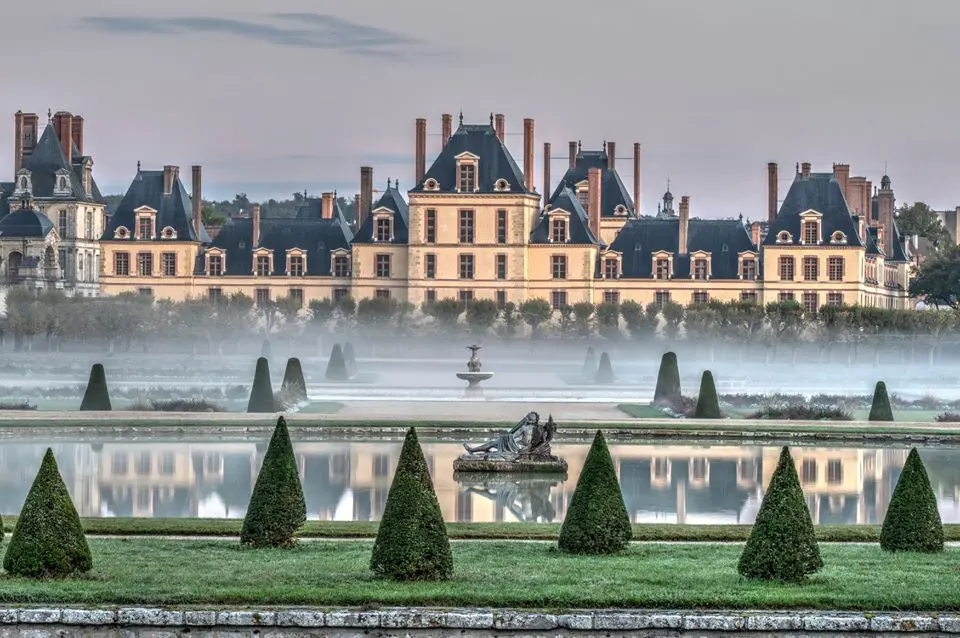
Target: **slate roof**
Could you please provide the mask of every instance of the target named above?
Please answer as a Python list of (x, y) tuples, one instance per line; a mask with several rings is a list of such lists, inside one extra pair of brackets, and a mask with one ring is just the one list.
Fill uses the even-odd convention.
[(14, 189), (14, 182), (0, 182), (0, 218), (6, 216), (10, 211), (10, 207), (9, 198)]
[(851, 213), (839, 184), (832, 173), (811, 173), (807, 179), (800, 174), (796, 176), (782, 204), (772, 227), (767, 234), (763, 242), (765, 246), (777, 245), (777, 235), (785, 230), (791, 234), (794, 245), (799, 245), (801, 238), (801, 221), (800, 214), (811, 209), (821, 214), (821, 236), (826, 244), (835, 231), (841, 231), (847, 236), (847, 246), (862, 246), (856, 219)]
[(372, 213), (384, 207), (393, 213), (394, 235), (393, 244), (406, 244), (409, 240), (409, 211), (407, 203), (396, 186), (388, 183), (388, 187), (382, 194), (378, 201), (372, 206), (371, 213), (364, 221), (363, 225), (357, 230), (353, 243), (365, 244), (382, 242), (373, 242), (374, 232), (374, 221)]
[(123, 198), (110, 218), (109, 225), (102, 238), (104, 240), (113, 240), (116, 229), (123, 226), (131, 233), (135, 232), (136, 209), (146, 206), (157, 211), (155, 241), (172, 241), (160, 239), (160, 232), (167, 227), (171, 227), (176, 231), (178, 240), (200, 241), (207, 244), (210, 239), (202, 223), (199, 238), (194, 230), (192, 215), (192, 201), (178, 175), (174, 182), (171, 195), (164, 195), (164, 170), (140, 170), (136, 175)]
[(477, 184), (479, 194), (487, 194), (494, 193), (494, 185), (499, 178), (507, 181), (510, 193), (527, 193), (522, 172), (505, 146), (500, 141), (492, 125), (466, 125), (461, 123), (456, 131), (449, 139), (447, 145), (436, 158), (423, 178), (410, 192), (424, 192), (423, 184), (430, 178), (438, 181), (440, 192), (455, 192), (457, 180), (456, 168), (458, 155), (468, 152), (479, 157)]
[(900, 233), (895, 220), (894, 223), (894, 235), (892, 245), (892, 255), (886, 255), (878, 239), (878, 227), (867, 227), (868, 244), (866, 254), (875, 256), (882, 255), (885, 257), (885, 261), (891, 263), (910, 261), (905, 244), (905, 239)]
[[(48, 123), (36, 146), (30, 155), (24, 156), (23, 167), (31, 172), (32, 195), (36, 198), (54, 198), (54, 187), (58, 171), (65, 169), (69, 171), (73, 200), (106, 204), (100, 191), (95, 180), (91, 178), (91, 194), (87, 195), (83, 187), (83, 159), (79, 155), (77, 147), (73, 144), (74, 163), (70, 166), (63, 151), (52, 123)], [(55, 198), (61, 199), (62, 195)]]
[(0, 238), (42, 238), (52, 231), (54, 227), (51, 221), (43, 214), (31, 209), (17, 209), (0, 219)]
[(559, 209), (570, 213), (569, 222), (567, 230), (568, 238), (568, 244), (586, 244), (601, 245), (600, 240), (594, 236), (589, 227), (589, 218), (587, 213), (581, 205), (575, 192), (570, 187), (564, 187), (553, 196), (550, 209), (546, 210), (541, 213), (531, 234), (530, 243), (535, 244), (551, 243), (550, 238), (551, 234), (549, 212)]
[[(260, 247), (272, 250), (274, 255), (274, 276), (286, 276), (286, 251), (295, 247), (307, 252), (306, 275), (327, 276), (331, 274), (330, 252), (341, 248), (349, 250), (352, 234), (338, 208), (332, 219), (296, 219), (260, 218)], [(230, 276), (248, 276), (253, 274), (252, 218), (230, 218), (209, 246), (223, 249), (226, 253), (224, 274)], [(203, 274), (203, 257), (197, 263), (197, 274)]]
[(752, 244), (748, 229), (739, 220), (708, 220), (693, 218), (688, 221), (688, 255), (677, 255), (679, 244), (679, 219), (654, 219), (646, 217), (629, 221), (610, 246), (610, 250), (622, 253), (622, 277), (627, 278), (650, 278), (652, 274), (652, 254), (662, 250), (674, 254), (674, 278), (690, 278), (690, 253), (702, 250), (711, 253), (711, 279), (738, 279), (738, 254), (747, 251), (757, 251), (757, 247)]
[(606, 150), (601, 151), (579, 151), (576, 156), (574, 167), (568, 169), (561, 179), (551, 198), (551, 203), (566, 188), (571, 188), (575, 193), (577, 184), (588, 179), (588, 171), (592, 168), (601, 168), (601, 218), (610, 217), (625, 217), (621, 215), (615, 215), (614, 211), (618, 205), (624, 206), (629, 216), (635, 216), (635, 209), (634, 204), (616, 170), (608, 169), (608, 156)]

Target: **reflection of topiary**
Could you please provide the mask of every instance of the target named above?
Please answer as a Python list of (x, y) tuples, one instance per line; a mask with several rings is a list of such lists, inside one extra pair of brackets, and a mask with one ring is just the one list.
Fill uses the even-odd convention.
[(80, 408), (81, 411), (111, 411), (112, 409), (103, 364), (97, 363), (92, 366), (88, 382)]
[(590, 346), (587, 351), (585, 359), (582, 366), (582, 375), (589, 379), (593, 379), (597, 373), (598, 367), (598, 363), (594, 349)]
[(601, 355), (595, 378), (597, 384), (613, 384), (615, 379), (610, 358), (607, 352), (603, 352)]
[(411, 427), (406, 436), (378, 530), (371, 558), (371, 569), (377, 574), (395, 580), (441, 580), (449, 578), (453, 571), (453, 561), (448, 536), (432, 481), (415, 430)]
[(269, 364), (266, 358), (262, 357), (257, 360), (255, 376), (248, 403), (247, 413), (271, 413), (276, 411), (276, 407), (271, 384), (269, 369)]
[(286, 398), (296, 402), (305, 401), (307, 398), (306, 385), (300, 361), (297, 357), (288, 359), (281, 388), (281, 394)]
[(675, 352), (667, 352), (662, 357), (657, 380), (654, 399), (654, 405), (668, 406), (676, 408), (680, 406), (682, 400), (677, 358)]
[(340, 344), (335, 344), (331, 352), (325, 375), (326, 379), (332, 381), (345, 381), (349, 380), (350, 376), (344, 356)]
[(353, 376), (357, 370), (357, 365), (355, 357), (354, 348), (351, 342), (345, 342), (343, 349), (343, 355), (347, 370), (349, 376)]
[(580, 554), (610, 554), (623, 550), (633, 536), (629, 517), (625, 507), (612, 459), (602, 433), (598, 431), (585, 461), (560, 532), (559, 549), (565, 552)]
[(694, 418), (705, 419), (720, 419), (722, 416), (719, 406), (719, 402), (712, 374), (709, 370), (704, 372), (701, 381), (700, 391), (695, 409)]
[(894, 419), (886, 387), (884, 381), (879, 381), (876, 385), (873, 400), (869, 417), (869, 421), (888, 422), (894, 421)]
[(293, 448), (284, 417), (280, 417), (271, 439), (255, 484), (241, 531), (241, 545), (253, 547), (289, 547), (294, 543), (293, 535), (306, 519), (305, 502)]
[(748, 540), (741, 556), (738, 567), (739, 573), (747, 578), (799, 582), (822, 567), (822, 561), (809, 511), (805, 502), (794, 462), (788, 448), (783, 446), (778, 464), (773, 474)]
[(19, 516), (8, 548), (4, 557), (3, 568), (11, 575), (39, 578), (60, 577), (89, 571), (92, 566), (92, 558), (79, 517), (58, 469), (52, 450), (48, 448)]
[(895, 552), (902, 551), (933, 553), (942, 551), (944, 547), (944, 534), (936, 497), (934, 493), (925, 468), (915, 447), (909, 454), (892, 497), (881, 529), (880, 544), (882, 549)]

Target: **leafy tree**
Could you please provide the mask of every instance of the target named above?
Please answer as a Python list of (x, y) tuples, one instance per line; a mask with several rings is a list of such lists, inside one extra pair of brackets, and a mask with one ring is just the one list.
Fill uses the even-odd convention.
[(340, 344), (335, 344), (332, 349), (326, 370), (325, 379), (332, 381), (345, 381), (349, 380), (350, 376), (349, 370)]
[(620, 305), (613, 303), (602, 303), (596, 307), (596, 317), (599, 333), (604, 337), (610, 339), (615, 339), (620, 337), (619, 321), (620, 313)]
[(378, 530), (371, 558), (371, 568), (376, 574), (395, 580), (446, 580), (453, 573), (453, 560), (446, 529), (434, 488), (415, 430), (411, 427), (406, 435)]
[(683, 321), (686, 314), (684, 307), (676, 302), (668, 301), (660, 308), (660, 313), (663, 317), (665, 322), (665, 333), (668, 339), (676, 339), (679, 334), (679, 328)]
[(950, 246), (939, 254), (925, 261), (919, 268), (916, 275), (910, 282), (909, 291), (911, 296), (919, 298), (928, 305), (939, 307), (947, 307), (960, 312), (960, 246)]
[(557, 310), (559, 321), (559, 330), (561, 338), (567, 338), (573, 333), (574, 327), (573, 308), (568, 305), (562, 305)]
[(253, 490), (241, 530), (241, 545), (254, 548), (273, 547), (291, 547), (294, 543), (293, 535), (306, 520), (306, 508), (297, 463), (285, 419), (280, 416), (272, 436)]
[(879, 381), (876, 385), (870, 413), (868, 420), (874, 422), (892, 422), (894, 419), (886, 387), (884, 381)]
[(719, 407), (719, 402), (712, 373), (708, 370), (703, 373), (701, 381), (700, 389), (695, 410), (694, 418), (703, 419), (719, 419), (723, 417)]
[(358, 304), (356, 313), (357, 321), (362, 325), (372, 329), (381, 328), (390, 322), (394, 316), (397, 309), (396, 301), (391, 298), (383, 298), (375, 297), (362, 299)]
[(86, 540), (81, 522), (58, 468), (52, 450), (48, 448), (19, 515), (9, 546), (4, 557), (3, 568), (11, 575), (35, 578), (62, 577), (89, 571), (92, 567), (92, 556)]
[(470, 326), (472, 331), (475, 335), (481, 335), (487, 333), (496, 321), (499, 314), (499, 309), (494, 301), (487, 299), (471, 301), (467, 306), (467, 322)]
[(611, 554), (624, 550), (632, 536), (632, 530), (629, 516), (626, 509), (612, 459), (602, 433), (598, 430), (586, 458), (560, 532), (559, 550), (575, 554)]
[(655, 304), (651, 304), (645, 309), (635, 301), (629, 300), (622, 303), (620, 307), (620, 313), (623, 318), (629, 332), (634, 339), (648, 338), (652, 338), (655, 334), (657, 326), (659, 309)]
[(458, 325), (460, 316), (462, 315), (465, 309), (464, 303), (456, 299), (446, 298), (437, 301), (424, 303), (422, 310), (426, 315), (432, 317), (440, 329), (447, 333), (453, 333)]
[(502, 321), (499, 332), (501, 337), (507, 339), (511, 339), (515, 337), (522, 319), (515, 302), (507, 302), (504, 306), (501, 313)]
[(605, 384), (607, 385), (615, 383), (615, 379), (610, 358), (607, 352), (603, 352), (601, 355), (596, 373), (595, 380), (597, 384)]
[(276, 411), (276, 406), (271, 383), (268, 360), (264, 357), (259, 357), (256, 363), (255, 375), (248, 403), (247, 413), (272, 413)]
[(313, 322), (321, 326), (326, 326), (333, 317), (336, 309), (334, 301), (330, 298), (326, 298), (321, 300), (312, 300), (309, 304), (309, 309)]
[(103, 365), (99, 363), (93, 365), (91, 371), (83, 399), (80, 408), (81, 411), (111, 411), (112, 407), (110, 399)]
[(799, 582), (823, 567), (813, 525), (802, 491), (794, 462), (788, 448), (783, 446), (778, 464), (774, 472), (738, 565), (738, 571), (742, 576), (753, 579)]
[(574, 318), (574, 322), (578, 336), (585, 338), (591, 336), (593, 331), (591, 323), (597, 308), (592, 303), (585, 301), (575, 303), (572, 307)]
[(533, 338), (538, 338), (541, 325), (549, 321), (553, 313), (552, 307), (546, 300), (539, 298), (534, 298), (522, 302), (519, 307), (523, 320), (531, 329)]
[(903, 236), (918, 236), (926, 239), (936, 246), (943, 248), (951, 245), (952, 241), (949, 233), (942, 223), (936, 212), (923, 202), (916, 202), (912, 204), (903, 204), (897, 211), (896, 222), (898, 229)]
[(677, 357), (674, 352), (667, 352), (662, 357), (659, 369), (655, 391), (654, 404), (675, 407), (679, 407), (682, 399)]
[(944, 547), (944, 532), (936, 498), (923, 463), (915, 447), (910, 452), (893, 494), (881, 529), (880, 544), (882, 549), (895, 552), (904, 551), (934, 553), (942, 551)]

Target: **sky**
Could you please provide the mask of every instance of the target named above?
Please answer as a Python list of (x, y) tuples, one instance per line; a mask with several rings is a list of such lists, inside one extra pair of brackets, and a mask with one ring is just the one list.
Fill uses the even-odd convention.
[(690, 195), (692, 216), (766, 218), (766, 162), (780, 164), (780, 199), (786, 194), (797, 162), (811, 161), (814, 171), (830, 171), (834, 162), (850, 163), (852, 175), (864, 175), (878, 185), (886, 166), (899, 202), (925, 201), (940, 210), (960, 205), (960, 127), (957, 123), (960, 77), (955, 40), (960, 24), (958, 0), (735, 0), (599, 0), (575, 4), (567, 0), (489, 0), (473, 5), (433, 0), (167, 0), (142, 4), (121, 0), (34, 0), (5, 7), (0, 53), (8, 62), (0, 108), (9, 118), (0, 131), (0, 178), (12, 180), (13, 113), (67, 110), (85, 117), (85, 152), (95, 158), (94, 174), (104, 193), (123, 193), (140, 163), (147, 167), (204, 165), (204, 197), (226, 198), (243, 191), (255, 200), (336, 189), (349, 196), (358, 191), (360, 165), (373, 165), (376, 187), (399, 178), (401, 190), (414, 185), (414, 118), (428, 118), (428, 164), (439, 150), (441, 113), (463, 114), (465, 123), (488, 123), (490, 112), (505, 113), (508, 146), (522, 167), (522, 119), (535, 118), (535, 184), (542, 186), (542, 142), (553, 143), (553, 184), (566, 168), (567, 141), (582, 140), (584, 149), (599, 149), (605, 139), (617, 142), (621, 178), (632, 189), (632, 143), (643, 143), (642, 212), (653, 213), (669, 179), (674, 196)]

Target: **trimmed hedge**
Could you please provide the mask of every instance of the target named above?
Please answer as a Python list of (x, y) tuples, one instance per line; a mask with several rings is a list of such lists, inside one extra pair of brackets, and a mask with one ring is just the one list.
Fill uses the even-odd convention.
[(399, 581), (424, 580), (446, 580), (453, 574), (453, 560), (447, 532), (433, 484), (415, 430), (412, 426), (407, 432), (376, 536), (371, 559), (371, 570), (378, 575)]
[(720, 410), (718, 398), (712, 373), (708, 370), (703, 373), (701, 381), (700, 389), (694, 414), (694, 418), (703, 419), (718, 419), (722, 418), (722, 414)]
[(595, 381), (598, 384), (611, 384), (615, 383), (615, 379), (610, 358), (607, 352), (602, 352), (596, 372)]
[(243, 546), (258, 548), (267, 547), (291, 547), (294, 543), (293, 535), (306, 519), (306, 508), (296, 460), (285, 419), (280, 416), (272, 436), (253, 490), (241, 530), (240, 540)]
[(63, 577), (89, 571), (92, 567), (92, 556), (86, 540), (81, 522), (58, 468), (52, 450), (48, 448), (19, 515), (9, 546), (4, 557), (3, 566), (8, 574), (36, 578)]
[(778, 464), (774, 472), (749, 537), (738, 564), (738, 571), (742, 576), (754, 579), (799, 582), (823, 567), (813, 524), (802, 491), (794, 462), (788, 447), (783, 447)]
[(869, 417), (869, 421), (884, 422), (892, 422), (894, 419), (886, 387), (884, 381), (879, 381), (876, 385)]
[(675, 352), (667, 352), (662, 357), (659, 369), (654, 399), (654, 404), (658, 405), (674, 407), (681, 405), (681, 389), (677, 358)]
[(893, 494), (881, 529), (880, 544), (882, 549), (894, 552), (915, 552), (934, 553), (942, 551), (944, 547), (944, 532), (936, 498), (923, 463), (916, 448), (912, 448), (909, 454)]
[(633, 535), (629, 516), (625, 507), (614, 465), (602, 432), (598, 431), (586, 458), (560, 532), (558, 547), (562, 551), (575, 554), (609, 554), (619, 552), (626, 547)]
[(110, 399), (103, 364), (97, 363), (92, 366), (87, 386), (80, 407), (80, 411), (112, 411), (112, 407)]
[(260, 357), (257, 361), (255, 375), (248, 402), (247, 413), (272, 413), (276, 411), (276, 406), (271, 383), (268, 360), (264, 357)]
[(592, 379), (595, 378), (598, 368), (598, 364), (595, 352), (592, 346), (589, 346), (582, 366), (582, 375), (588, 379)]
[(344, 355), (340, 344), (335, 344), (332, 349), (325, 374), (326, 379), (332, 381), (349, 381), (350, 375)]
[(295, 403), (307, 400), (307, 396), (306, 385), (300, 361), (297, 357), (288, 359), (281, 388), (281, 394)]

